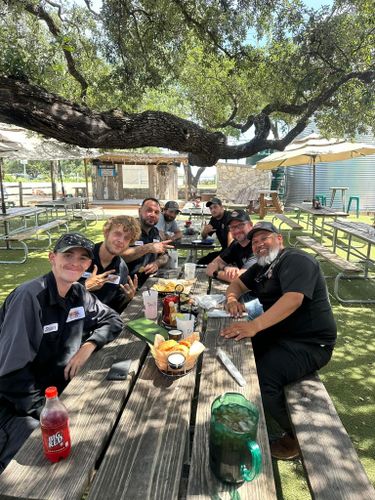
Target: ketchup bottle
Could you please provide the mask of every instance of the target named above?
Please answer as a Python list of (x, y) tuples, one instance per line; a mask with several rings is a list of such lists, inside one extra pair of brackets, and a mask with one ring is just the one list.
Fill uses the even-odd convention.
[(65, 407), (60, 401), (58, 397), (58, 392), (56, 387), (52, 386), (45, 389), (46, 402), (40, 416), (44, 453), (47, 459), (55, 463), (69, 455), (71, 448), (71, 443), (69, 429), (69, 420), (68, 413)]

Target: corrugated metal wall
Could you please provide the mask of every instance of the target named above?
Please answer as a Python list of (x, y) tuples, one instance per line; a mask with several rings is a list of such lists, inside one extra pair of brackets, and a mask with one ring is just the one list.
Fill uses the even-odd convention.
[[(326, 195), (328, 204), (331, 197), (330, 187), (348, 187), (347, 196), (347, 201), (352, 194), (360, 197), (360, 210), (375, 211), (375, 155), (371, 155), (360, 158), (331, 163), (323, 163), (317, 164), (316, 171), (316, 194), (322, 194)], [(299, 203), (305, 200), (311, 200), (312, 194), (312, 167), (308, 166), (285, 167), (285, 175), (286, 193), (284, 202), (287, 207), (294, 203)], [(375, 144), (375, 137), (371, 135), (361, 135), (356, 137), (356, 142), (362, 142), (371, 144)], [(299, 137), (304, 137), (314, 131), (318, 133), (317, 127), (312, 124)], [(337, 193), (334, 204), (334, 208), (340, 208), (340, 197)]]

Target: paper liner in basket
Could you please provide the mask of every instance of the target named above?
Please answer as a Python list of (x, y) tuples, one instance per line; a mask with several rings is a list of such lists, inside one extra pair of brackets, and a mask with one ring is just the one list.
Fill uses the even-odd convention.
[[(168, 371), (168, 356), (173, 352), (182, 352), (186, 357), (186, 361), (183, 368), (183, 371), (188, 371), (194, 366), (200, 354), (204, 351), (205, 347), (199, 340), (199, 333), (193, 332), (192, 334), (181, 341), (172, 345), (169, 350), (162, 350), (158, 348), (164, 343), (174, 341), (166, 341), (161, 335), (157, 334), (155, 337), (154, 344), (150, 349), (153, 357), (158, 368), (163, 371)], [(183, 342), (189, 342), (191, 345), (189, 349)]]

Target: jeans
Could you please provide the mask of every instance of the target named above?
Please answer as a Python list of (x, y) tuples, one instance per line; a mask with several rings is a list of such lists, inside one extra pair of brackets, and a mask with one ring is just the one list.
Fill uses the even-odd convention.
[(254, 299), (244, 303), (248, 316), (249, 320), (253, 320), (259, 316), (264, 312), (262, 304), (260, 303), (258, 299)]

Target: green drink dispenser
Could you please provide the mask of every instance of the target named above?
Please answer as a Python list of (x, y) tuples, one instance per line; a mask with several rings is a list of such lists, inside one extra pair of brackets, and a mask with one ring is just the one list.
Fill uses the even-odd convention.
[(211, 470), (219, 480), (229, 483), (241, 483), (245, 481), (251, 481), (261, 472), (262, 457), (261, 452), (256, 440), (259, 416), (258, 408), (239, 393), (229, 392), (217, 397), (212, 404), (211, 413), (209, 439), (209, 458)]

